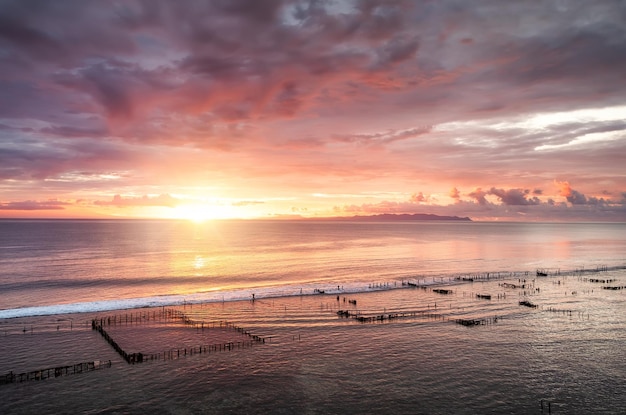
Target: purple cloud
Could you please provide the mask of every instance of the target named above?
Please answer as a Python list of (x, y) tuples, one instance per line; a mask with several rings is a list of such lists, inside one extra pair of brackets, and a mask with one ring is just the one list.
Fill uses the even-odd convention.
[(70, 206), (71, 203), (54, 200), (41, 201), (31, 200), (25, 200), (27, 201), (4, 202), (0, 202), (0, 210), (21, 211), (48, 210), (61, 210), (65, 209), (65, 206)]
[(542, 202), (536, 197), (531, 198), (527, 198), (531, 190), (525, 189), (498, 189), (493, 187), (489, 190), (488, 194), (494, 195), (498, 197), (503, 204), (508, 205), (516, 205), (520, 206), (527, 205), (536, 205)]
[[(516, 2), (504, 5), (488, 0), (468, 4), (452, 0), (432, 2), (370, 0), (337, 2), (275, 0), (193, 1), (133, 1), (99, 4), (93, 2), (0, 0), (0, 181), (17, 200), (39, 199), (69, 191), (93, 200), (93, 190), (106, 191), (105, 175), (117, 178), (113, 192), (173, 194), (187, 183), (200, 183), (212, 188), (231, 188), (253, 201), (263, 196), (235, 187), (254, 182), (253, 189), (265, 189), (278, 199), (318, 193), (364, 193), (421, 188), (425, 195), (446, 194), (445, 189), (474, 189), (450, 193), (458, 208), (497, 210), (499, 206), (537, 211), (589, 207), (601, 214), (616, 207), (615, 199), (626, 187), (621, 167), (626, 149), (626, 126), (622, 116), (580, 117), (574, 110), (618, 111), (626, 92), (626, 32), (623, 21), (626, 5), (619, 1), (559, 3)], [(552, 181), (566, 178), (577, 186), (566, 194), (550, 190)], [(569, 116), (539, 123), (534, 116), (557, 111)], [(411, 209), (416, 206), (372, 203), (374, 209)], [(45, 196), (32, 196), (37, 189), (45, 189)]]

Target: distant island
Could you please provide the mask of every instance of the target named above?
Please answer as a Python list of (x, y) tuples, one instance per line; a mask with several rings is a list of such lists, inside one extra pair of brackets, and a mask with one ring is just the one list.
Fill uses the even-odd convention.
[(443, 216), (432, 214), (425, 214), (421, 213), (411, 214), (396, 214), (386, 213), (384, 214), (380, 214), (364, 216), (339, 217), (317, 218), (318, 219), (327, 220), (350, 221), (468, 221), (472, 222), (472, 219), (468, 217), (450, 216)]

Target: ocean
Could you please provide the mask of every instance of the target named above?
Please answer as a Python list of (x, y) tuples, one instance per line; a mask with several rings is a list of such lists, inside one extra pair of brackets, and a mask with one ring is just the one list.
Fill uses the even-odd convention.
[[(174, 414), (269, 413), (461, 414), (626, 413), (626, 224), (588, 223), (368, 222), (304, 221), (223, 221), (205, 222), (129, 220), (0, 220), (0, 381), (0, 413), (170, 413)], [(7, 374), (28, 374), (95, 361), (108, 363), (102, 369), (38, 380), (8, 381)], [(129, 365), (93, 326), (95, 320), (125, 350), (142, 353), (147, 361)]]

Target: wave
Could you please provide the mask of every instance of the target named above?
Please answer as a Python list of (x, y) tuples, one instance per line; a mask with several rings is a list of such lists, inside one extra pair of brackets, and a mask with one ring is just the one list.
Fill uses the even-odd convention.
[[(331, 285), (327, 283), (316, 283), (296, 284), (266, 287), (255, 287), (226, 291), (215, 290), (184, 294), (170, 294), (154, 296), (133, 298), (35, 306), (0, 310), (0, 319), (54, 315), (101, 312), (151, 307), (171, 306), (206, 303), (243, 301), (255, 299), (274, 298), (322, 294), (333, 295), (354, 294), (413, 287), (418, 286), (437, 286), (467, 283), (475, 281), (472, 275), (477, 276), (476, 282), (485, 277), (498, 279), (517, 278), (533, 278), (533, 274), (527, 271), (522, 272), (501, 272), (472, 274), (466, 274), (469, 278), (451, 274), (427, 277), (423, 276), (399, 280), (394, 282), (376, 283), (365, 284), (361, 282), (348, 283), (343, 285)], [(547, 270), (552, 276), (565, 275), (578, 275), (601, 272), (621, 271), (626, 269), (626, 265), (594, 267), (551, 272)], [(403, 283), (406, 281), (414, 281), (410, 285)]]
[[(227, 291), (220, 291), (200, 292), (188, 294), (177, 294), (121, 299), (46, 305), (0, 310), (0, 319), (5, 319), (40, 316), (100, 312), (151, 307), (173, 306), (191, 304), (243, 301), (297, 296), (324, 295), (338, 295), (363, 293), (404, 288), (409, 287), (401, 282), (386, 283), (376, 283), (365, 285), (361, 282), (330, 287), (328, 284), (317, 284), (291, 285), (276, 287), (261, 287)], [(455, 282), (451, 279), (444, 280), (419, 281), (419, 286), (429, 286)]]

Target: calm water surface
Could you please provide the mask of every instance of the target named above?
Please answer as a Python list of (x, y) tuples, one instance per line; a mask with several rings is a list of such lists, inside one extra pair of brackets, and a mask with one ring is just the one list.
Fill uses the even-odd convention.
[[(228, 221), (199, 224), (180, 221), (0, 221), (0, 317), (38, 313), (43, 310), (25, 310), (20, 314), (2, 314), (1, 310), (107, 300), (109, 304), (74, 306), (72, 312), (199, 300), (208, 301), (250, 298), (252, 290), (259, 296), (311, 293), (317, 288), (338, 286), (357, 291), (372, 283), (457, 275), (466, 273), (534, 270), (538, 268), (562, 269), (622, 265), (626, 262), (626, 224), (553, 224), (422, 222), (383, 223), (327, 222)], [(127, 300), (124, 304), (116, 304), (121, 299)]]

